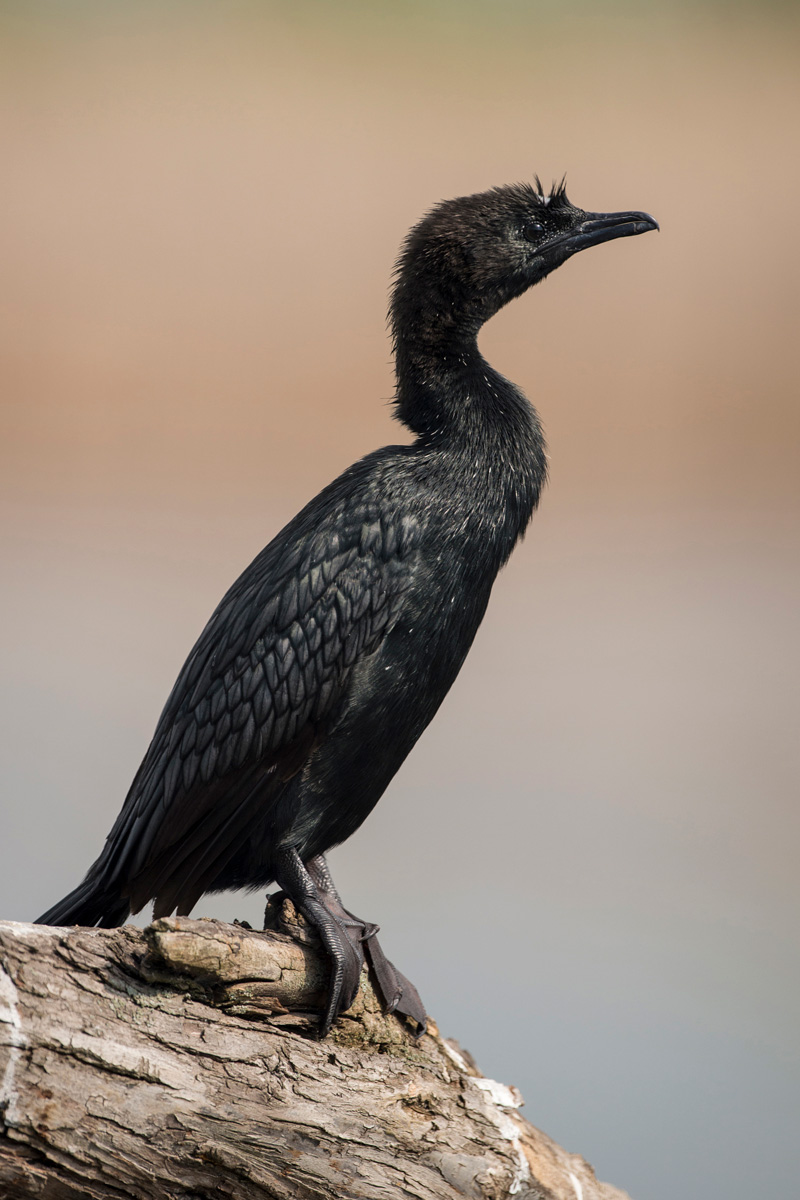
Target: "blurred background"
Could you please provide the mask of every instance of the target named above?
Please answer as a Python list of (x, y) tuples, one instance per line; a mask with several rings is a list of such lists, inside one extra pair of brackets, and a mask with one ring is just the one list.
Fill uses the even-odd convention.
[[(638, 1200), (741, 1200), (796, 1191), (800, 1086), (798, 915), (798, 395), (798, 17), (790, 5), (518, 2), (54, 3), (0, 4), (0, 125), (4, 150), (0, 346), (2, 369), (2, 812), (0, 916), (28, 921), (77, 883), (102, 846), (179, 667), (222, 591), (308, 497), (362, 453), (406, 435), (389, 417), (393, 382), (385, 319), (388, 280), (403, 233), (436, 200), (524, 178), (568, 176), (570, 198), (590, 210), (649, 209), (663, 232), (592, 249), (499, 315), (482, 334), (483, 353), (538, 404), (549, 439), (552, 480), (530, 532), (501, 577), (471, 657), (441, 712), (363, 829), (331, 861), (349, 906), (382, 924), (385, 949), (415, 982), (444, 1033), (462, 1041), (487, 1074), (522, 1088), (528, 1117)], [(260, 921), (262, 895), (208, 899), (198, 913)]]

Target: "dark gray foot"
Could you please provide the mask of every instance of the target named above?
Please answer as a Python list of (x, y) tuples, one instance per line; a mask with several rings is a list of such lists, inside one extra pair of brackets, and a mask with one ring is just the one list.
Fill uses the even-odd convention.
[(331, 960), (332, 970), (327, 1007), (321, 1021), (319, 1035), (321, 1039), (328, 1035), (336, 1017), (351, 1006), (358, 991), (361, 970), (364, 960), (363, 953), (358, 945), (354, 943), (339, 917), (330, 911), (318, 887), (294, 849), (280, 851), (275, 864), (275, 880), (311, 926), (316, 929)]
[(376, 936), (379, 930), (378, 926), (361, 920), (345, 909), (333, 881), (324, 856), (317, 856), (306, 864), (308, 872), (317, 887), (321, 899), (326, 908), (344, 930), (349, 941), (360, 954), (362, 963), (365, 955), (373, 972), (379, 993), (389, 1013), (395, 1012), (413, 1019), (418, 1025), (416, 1036), (420, 1037), (427, 1029), (427, 1015), (416, 988), (401, 974), (385, 956)]

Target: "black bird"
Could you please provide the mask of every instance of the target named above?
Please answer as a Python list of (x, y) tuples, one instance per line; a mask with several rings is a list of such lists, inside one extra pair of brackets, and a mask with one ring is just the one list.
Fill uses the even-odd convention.
[(645, 212), (593, 214), (574, 207), (561, 184), (546, 195), (537, 177), (535, 183), (506, 186), (439, 204), (410, 232), (398, 261), (390, 311), (396, 362), (396, 416), (417, 436), (413, 444), (379, 449), (348, 469), (308, 504), (253, 561), (223, 598), (182, 668), (106, 846), (80, 886), (39, 918), (39, 923), (117, 926), (154, 899), (154, 917), (189, 913), (203, 893), (278, 884), (319, 934), (333, 964), (321, 1036), (354, 999), (366, 948), (388, 1006), (425, 1024), (425, 1013), (413, 987), (384, 959), (370, 926), (343, 909), (323, 857), (361, 825), (436, 712), (462, 665), (486, 609), (493, 583), (531, 518), (546, 477), (545, 447), (537, 414), (520, 390), (493, 369), (478, 350), (477, 334), (486, 320), (581, 249), (659, 228)]

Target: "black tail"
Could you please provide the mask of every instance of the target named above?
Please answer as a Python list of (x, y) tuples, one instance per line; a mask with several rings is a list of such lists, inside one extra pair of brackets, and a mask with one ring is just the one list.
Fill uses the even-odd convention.
[(54, 926), (67, 925), (94, 926), (98, 925), (105, 928), (110, 928), (122, 925), (130, 914), (129, 901), (120, 897), (118, 887), (110, 886), (99, 880), (88, 877), (81, 884), (37, 919), (35, 923)]

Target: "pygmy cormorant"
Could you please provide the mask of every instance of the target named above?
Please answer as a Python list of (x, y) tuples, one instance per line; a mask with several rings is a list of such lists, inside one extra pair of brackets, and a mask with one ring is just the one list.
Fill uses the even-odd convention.
[(372, 927), (343, 909), (323, 856), (359, 828), (434, 715), (461, 667), (487, 606), (493, 582), (530, 520), (546, 476), (545, 448), (537, 414), (522, 392), (488, 365), (477, 347), (477, 331), (497, 311), (585, 247), (659, 228), (645, 212), (587, 213), (570, 204), (562, 184), (546, 195), (538, 180), (439, 203), (410, 233), (399, 258), (390, 311), (396, 362), (396, 416), (417, 436), (411, 445), (383, 447), (349, 468), (306, 506), (253, 561), (223, 598), (182, 668), (106, 846), (80, 886), (39, 918), (39, 923), (116, 926), (153, 899), (155, 916), (189, 913), (203, 893), (278, 884), (319, 934), (333, 964), (329, 997), (321, 1035), (354, 1000), (365, 949), (388, 1006), (424, 1024), (425, 1014), (415, 990), (383, 957)]

